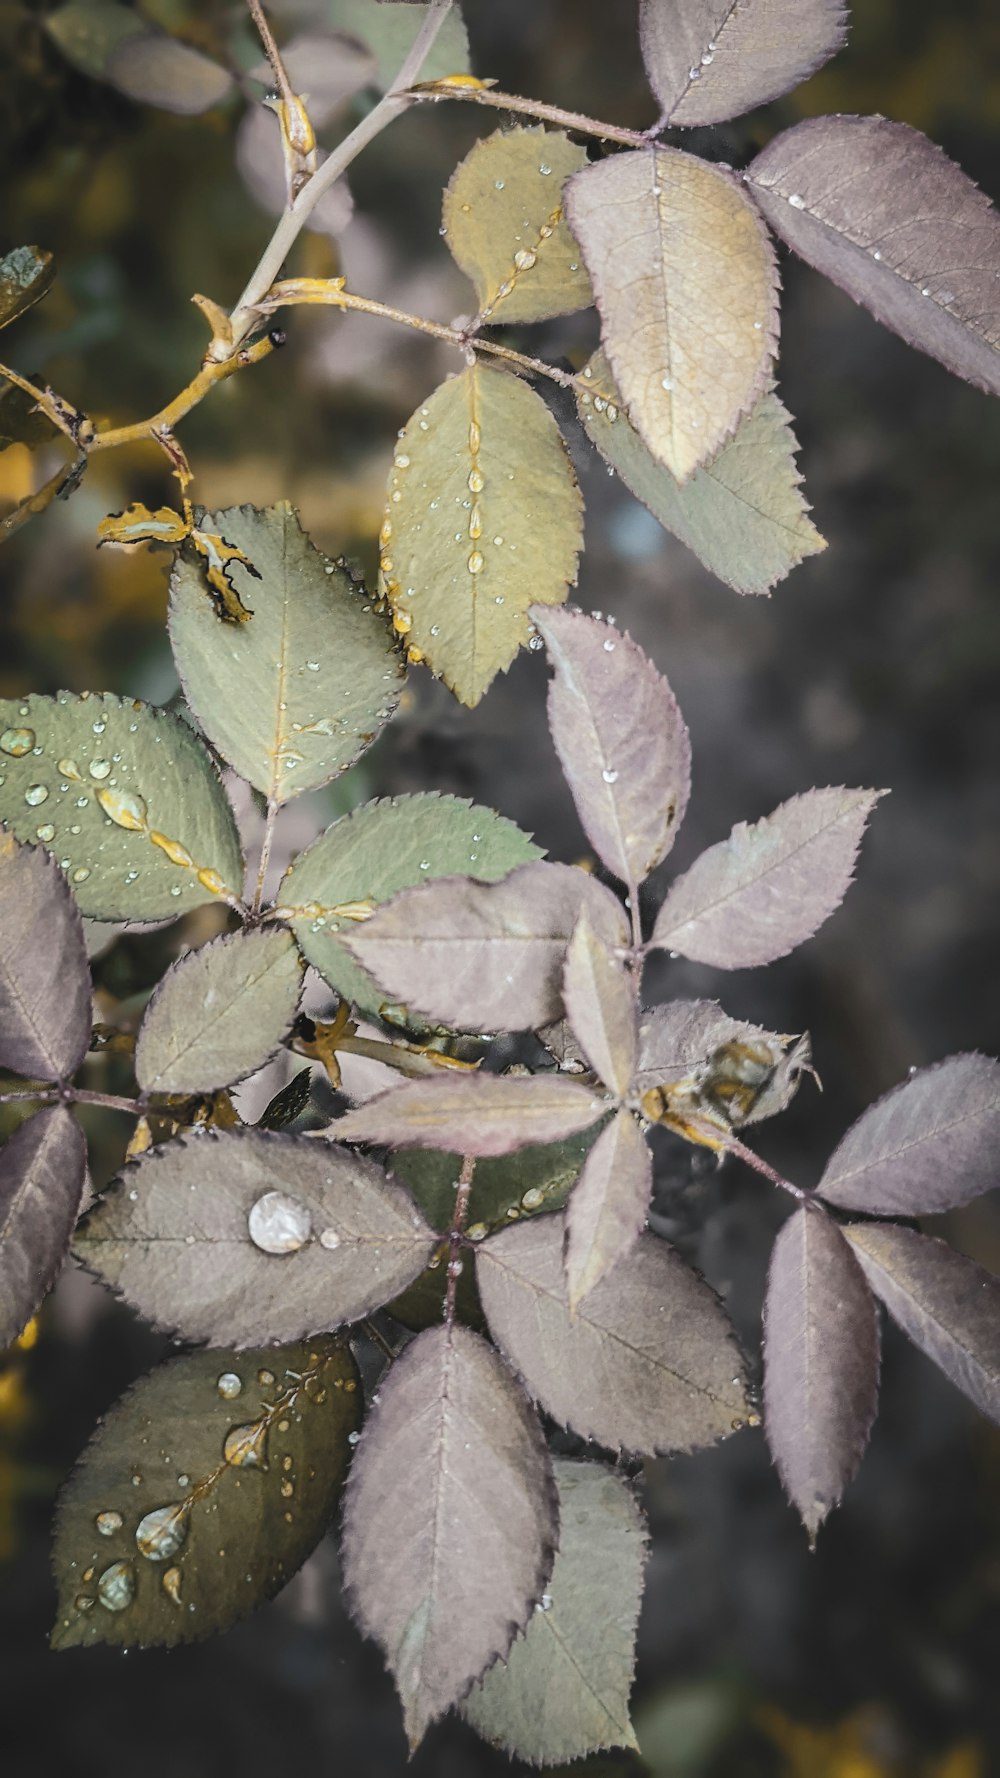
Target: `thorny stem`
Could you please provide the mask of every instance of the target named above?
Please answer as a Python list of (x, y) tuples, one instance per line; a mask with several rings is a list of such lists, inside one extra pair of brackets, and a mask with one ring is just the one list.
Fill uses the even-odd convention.
[(274, 77), (276, 86), (289, 114), (295, 109), (297, 96), (290, 82), (268, 21), (259, 0), (245, 0), (254, 24), (258, 32)]
[(265, 824), (262, 840), (260, 857), (251, 911), (253, 918), (260, 916), (267, 871), (269, 865), (275, 827), (279, 806), (275, 799), (268, 799)]
[(819, 1200), (811, 1193), (789, 1181), (754, 1151), (742, 1143), (732, 1132), (726, 1134), (721, 1145), (725, 1151), (731, 1153), (742, 1160), (765, 1177), (773, 1184), (789, 1193), (799, 1201), (819, 1204)]
[(648, 147), (653, 136), (662, 126), (658, 123), (654, 132), (641, 132), (615, 125), (547, 103), (482, 86), (451, 84), (441, 81), (414, 87), (405, 95), (407, 99), (433, 103), (444, 99), (461, 100), (496, 109), (534, 117), (583, 134), (637, 148)]
[(456, 1195), (454, 1211), (449, 1236), (449, 1251), (445, 1313), (446, 1324), (450, 1327), (455, 1318), (457, 1288), (462, 1263), (461, 1254), (476, 1161), (476, 1156), (464, 1155)]

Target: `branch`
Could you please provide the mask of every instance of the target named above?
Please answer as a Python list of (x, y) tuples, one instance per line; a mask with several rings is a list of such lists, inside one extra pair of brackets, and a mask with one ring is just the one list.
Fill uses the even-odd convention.
[(437, 102), (443, 99), (462, 100), (495, 109), (534, 117), (579, 133), (637, 148), (647, 148), (660, 125), (652, 132), (641, 132), (608, 123), (546, 103), (493, 89), (484, 85), (444, 79), (421, 84), (411, 88), (406, 97), (411, 101)]

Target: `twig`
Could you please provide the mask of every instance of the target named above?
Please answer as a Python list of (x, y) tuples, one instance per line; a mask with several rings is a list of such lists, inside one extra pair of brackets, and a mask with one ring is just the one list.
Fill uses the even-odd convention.
[(651, 134), (603, 122), (583, 114), (566, 110), (560, 107), (486, 87), (436, 81), (413, 87), (406, 95), (408, 99), (425, 102), (437, 102), (443, 99), (460, 100), (492, 108), (534, 117), (579, 133), (637, 148), (648, 148), (652, 139)]
[(805, 1190), (786, 1179), (758, 1155), (739, 1140), (733, 1133), (729, 1132), (721, 1139), (721, 1145), (725, 1151), (733, 1154), (766, 1178), (772, 1183), (790, 1194), (800, 1201), (815, 1204), (820, 1208), (820, 1200), (811, 1192)]
[(262, 906), (265, 883), (270, 857), (279, 805), (274, 799), (268, 799), (266, 817), (256, 882), (251, 911), (253, 917), (259, 916)]
[(275, 84), (290, 118), (297, 107), (298, 97), (290, 81), (268, 21), (259, 0), (246, 0), (247, 6), (262, 43), (275, 80)]
[(462, 1160), (451, 1227), (449, 1233), (449, 1252), (445, 1309), (446, 1322), (449, 1327), (454, 1323), (458, 1280), (462, 1267), (462, 1239), (467, 1221), (472, 1184), (477, 1157), (465, 1155)]

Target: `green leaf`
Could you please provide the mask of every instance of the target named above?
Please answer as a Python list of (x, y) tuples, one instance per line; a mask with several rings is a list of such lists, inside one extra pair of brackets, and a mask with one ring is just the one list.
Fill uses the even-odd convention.
[[(173, 917), (222, 894), (239, 895), (244, 869), (235, 821), (210, 755), (188, 726), (164, 710), (110, 694), (61, 694), (52, 698), (35, 695), (0, 702), (0, 817), (20, 839), (45, 843), (66, 872), (82, 913), (101, 920), (152, 920)], [(30, 730), (35, 738), (30, 750), (12, 752), (3, 745), (7, 731), (20, 735)]]
[(302, 964), (290, 932), (275, 929), (232, 933), (183, 956), (166, 973), (149, 1003), (138, 1037), (135, 1058), (135, 1074), (142, 1091), (174, 1093), (210, 1091), (232, 1084), (264, 1064), (278, 1047), (294, 1020), (301, 988)]
[(358, 758), (392, 714), (404, 674), (387, 624), (343, 569), (330, 562), (309, 542), (292, 507), (284, 503), (262, 511), (246, 506), (206, 515), (203, 525), (246, 555), (256, 574), (236, 560), (227, 566), (232, 585), (253, 617), (237, 626), (220, 622), (198, 563), (179, 558), (172, 574), (169, 625), (172, 648), (187, 698), (207, 737), (229, 763), (266, 797), (281, 804), (336, 777)]
[(33, 246), (21, 246), (0, 257), (0, 327), (6, 326), (30, 308), (45, 295), (54, 281), (55, 271), (53, 255), (49, 251)]
[(115, 49), (129, 37), (148, 31), (148, 25), (131, 7), (115, 3), (111, 0), (71, 0), (47, 17), (44, 22), (46, 30), (66, 59), (80, 72), (93, 78), (103, 78), (108, 60)]
[(581, 374), (591, 387), (578, 395), (578, 412), (588, 436), (631, 491), (675, 537), (691, 549), (706, 568), (741, 594), (766, 594), (804, 558), (822, 551), (827, 545), (810, 520), (795, 459), (797, 446), (784, 405), (773, 390), (764, 395), (715, 458), (681, 485), (648, 451), (624, 408), (604, 353), (599, 350)]
[[(356, 929), (360, 904), (385, 902), (402, 889), (459, 873), (494, 883), (517, 866), (542, 856), (540, 850), (515, 824), (485, 808), (454, 797), (427, 793), (369, 803), (334, 824), (293, 862), (280, 885), (279, 902), (306, 957), (336, 991), (366, 1012), (378, 1014), (387, 997), (341, 944), (338, 934)], [(353, 906), (353, 916), (336, 910)]]
[(499, 1660), (473, 1688), (460, 1709), (478, 1733), (516, 1758), (537, 1766), (569, 1761), (610, 1746), (638, 1747), (627, 1709), (635, 1665), (635, 1645), (647, 1541), (644, 1518), (628, 1483), (601, 1464), (557, 1458), (553, 1464), (559, 1495), (559, 1546), (551, 1579), (522, 1636), (516, 1640), (505, 1662)]
[(581, 252), (562, 215), (562, 186), (565, 179), (587, 165), (586, 150), (562, 133), (536, 127), (499, 131), (477, 143), (456, 170), (445, 192), (443, 213), (444, 233), (454, 258), (473, 283), (480, 305), (478, 324), (538, 321), (589, 306), (594, 300)]
[(53, 1552), (60, 1601), (51, 1643), (57, 1648), (105, 1642), (130, 1646), (184, 1643), (227, 1628), (280, 1590), (302, 1564), (330, 1524), (360, 1417), (358, 1374), (349, 1350), (328, 1336), (304, 1344), (260, 1351), (201, 1351), (173, 1359), (131, 1387), (99, 1426), (60, 1500)]
[[(467, 1230), (499, 1228), (522, 1217), (563, 1207), (595, 1140), (597, 1129), (588, 1129), (555, 1144), (528, 1145), (508, 1155), (480, 1159), (476, 1165), (470, 1198)], [(393, 1174), (406, 1184), (429, 1222), (443, 1234), (450, 1226), (454, 1209), (456, 1184), (461, 1168), (461, 1155), (440, 1151), (399, 1149), (393, 1153)]]
[[(348, 33), (370, 48), (377, 62), (377, 83), (384, 88), (393, 82), (429, 11), (428, 4), (411, 4), (408, 0), (330, 0), (324, 0), (323, 17), (325, 26)], [(458, 8), (453, 7), (421, 69), (420, 79), (426, 81), (470, 71), (470, 57), (467, 33)]]
[(582, 500), (559, 430), (542, 398), (515, 376), (476, 363), (441, 385), (413, 415), (399, 439), (388, 485), (388, 505), (381, 536), (380, 585), (393, 606), (395, 627), (407, 638), (411, 660), (423, 660), (467, 706), (476, 705), (497, 673), (506, 669), (531, 633), (528, 606), (562, 604), (575, 581), (582, 538)]

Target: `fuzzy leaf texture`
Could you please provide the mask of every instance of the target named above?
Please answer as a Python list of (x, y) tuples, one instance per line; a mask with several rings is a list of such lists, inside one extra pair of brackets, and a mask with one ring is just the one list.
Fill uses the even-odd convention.
[(649, 451), (627, 414), (603, 351), (599, 351), (581, 373), (587, 387), (577, 391), (578, 414), (588, 436), (635, 497), (712, 573), (742, 595), (764, 595), (806, 557), (820, 552), (827, 546), (810, 519), (795, 459), (797, 447), (787, 411), (773, 389), (764, 394), (711, 462), (695, 472), (682, 486)]
[(339, 1141), (442, 1149), (480, 1156), (502, 1156), (524, 1145), (559, 1141), (590, 1127), (610, 1108), (607, 1100), (584, 1086), (554, 1075), (500, 1076), (477, 1073), (456, 1075), (445, 1069), (439, 1078), (411, 1080), (371, 1099), (336, 1121), (332, 1129)]
[(589, 268), (602, 321), (602, 344), (634, 426), (649, 450), (682, 483), (714, 456), (766, 390), (778, 337), (777, 268), (771, 243), (739, 181), (731, 174), (678, 150), (649, 147), (596, 162), (568, 181), (565, 194), (566, 214)]
[(99, 1425), (59, 1500), (53, 1559), (60, 1599), (51, 1643), (56, 1648), (107, 1643), (126, 1646), (175, 1645), (227, 1629), (280, 1590), (304, 1562), (331, 1522), (360, 1416), (359, 1375), (349, 1350), (326, 1337), (308, 1344), (253, 1351), (200, 1351), (173, 1358), (132, 1386)]
[(672, 689), (638, 645), (610, 624), (576, 611), (531, 613), (544, 640), (554, 675), (548, 692), (548, 719), (553, 741), (584, 830), (602, 861), (623, 883), (638, 885), (669, 851), (686, 809), (690, 788), (690, 740)]
[(490, 1331), (539, 1404), (563, 1426), (609, 1447), (650, 1455), (690, 1450), (714, 1443), (746, 1420), (747, 1405), (744, 1367), (731, 1325), (714, 1295), (667, 1244), (651, 1234), (641, 1235), (620, 1270), (605, 1277), (571, 1316), (563, 1263), (566, 1219), (562, 1215), (533, 1218), (483, 1242), (477, 1253), (477, 1280)]
[(771, 1259), (764, 1312), (764, 1382), (765, 1428), (770, 1448), (785, 1489), (800, 1514), (811, 1541), (853, 1477), (862, 1456), (877, 1409), (879, 1370), (879, 1332), (876, 1305), (855, 1255), (838, 1228), (817, 1206), (799, 1208), (784, 1224), (776, 1240)]
[(768, 222), (789, 246), (914, 347), (937, 359), (955, 374), (992, 394), (1000, 393), (1000, 306), (996, 300), (1000, 270), (1000, 216), (987, 198), (937, 146), (911, 127), (879, 117), (837, 116), (806, 120), (775, 138), (746, 171), (747, 185)]
[(493, 1659), (505, 1656), (549, 1579), (558, 1532), (556, 1493), (548, 1453), (533, 1411), (496, 1353), (472, 1331), (456, 1325), (426, 1330), (405, 1351), (382, 1382), (353, 1463), (344, 1511), (343, 1566), (348, 1599), (361, 1629), (380, 1644), (399, 1691), (410, 1748), (417, 1746), (429, 1724), (457, 1702)]
[(843, 47), (847, 33), (847, 9), (842, 0), (640, 0), (640, 40), (649, 81), (663, 108), (663, 123), (692, 126), (723, 122), (782, 95), (812, 74)]
[(302, 981), (302, 964), (290, 932), (274, 929), (228, 934), (180, 958), (164, 975), (149, 1004), (138, 1035), (135, 1057), (135, 1074), (142, 1091), (174, 1093), (212, 1091), (240, 1080), (269, 1059), (290, 1029), (296, 1013)]
[(820, 1195), (838, 1207), (880, 1215), (913, 1216), (946, 1211), (1000, 1184), (996, 1159), (1000, 1142), (1000, 1063), (982, 1055), (966, 1053), (918, 1072), (865, 1111), (834, 1151), (817, 1188)]
[(752, 825), (738, 823), (727, 840), (707, 849), (670, 888), (657, 917), (651, 943), (696, 961), (724, 968), (756, 967), (784, 956), (814, 934), (839, 905), (852, 879), (857, 853), (869, 815), (882, 792), (832, 788), (812, 790), (787, 800), (769, 816)]
[(355, 1321), (392, 1298), (423, 1269), (436, 1242), (405, 1191), (374, 1162), (340, 1148), (307, 1138), (252, 1129), (203, 1132), (151, 1149), (127, 1167), (82, 1223), (73, 1245), (76, 1255), (153, 1324), (214, 1345), (283, 1342)]
[(206, 515), (202, 525), (245, 554), (255, 573), (235, 559), (226, 572), (252, 618), (241, 624), (221, 623), (198, 563), (181, 557), (172, 573), (169, 624), (171, 644), (186, 696), (206, 736), (230, 764), (268, 799), (282, 804), (340, 774), (364, 752), (393, 713), (404, 676), (388, 625), (344, 570), (328, 561), (307, 538), (292, 507), (286, 503), (261, 511), (245, 506)]
[(635, 1645), (646, 1552), (646, 1529), (642, 1512), (627, 1481), (599, 1464), (556, 1458), (553, 1468), (559, 1493), (559, 1548), (548, 1587), (506, 1660), (495, 1663), (467, 1697), (461, 1711), (479, 1734), (514, 1757), (534, 1765), (560, 1764), (612, 1746), (638, 1747), (627, 1709), (635, 1665)]
[(234, 819), (211, 756), (187, 725), (165, 711), (112, 694), (64, 694), (0, 701), (0, 751), (3, 755), (0, 817), (21, 840), (45, 844), (65, 871), (81, 912), (101, 920), (154, 920), (174, 917), (225, 892), (236, 895), (242, 890), (243, 862)]
[(84, 1184), (87, 1154), (85, 1139), (78, 1123), (67, 1106), (49, 1106), (23, 1122), (0, 1150), (0, 1351), (16, 1339), (43, 1299), (61, 1267), (79, 1210)]
[(632, 1113), (622, 1108), (603, 1130), (585, 1162), (579, 1178), (569, 1198), (566, 1220), (565, 1264), (568, 1306), (573, 1315), (585, 1297), (630, 1252), (645, 1225), (653, 1183), (652, 1156), (644, 1137)]
[(871, 1287), (906, 1334), (985, 1415), (1000, 1423), (1000, 1279), (938, 1240), (892, 1224), (848, 1224), (845, 1231)]
[(406, 638), (410, 660), (424, 661), (464, 705), (475, 706), (498, 673), (506, 670), (531, 633), (527, 613), (531, 604), (554, 605), (563, 602), (575, 581), (582, 540), (582, 500), (559, 430), (542, 398), (515, 376), (476, 363), (442, 384), (414, 414), (399, 437), (388, 484), (388, 503), (381, 536), (380, 587), (392, 605), (394, 626)]
[(455, 797), (424, 793), (368, 803), (334, 824), (293, 861), (280, 885), (279, 900), (304, 954), (330, 986), (362, 1010), (377, 1014), (387, 1001), (387, 994), (347, 948), (343, 937), (363, 931), (357, 916), (388, 901), (401, 890), (459, 874), (494, 883), (517, 867), (540, 857), (540, 848), (512, 822), (483, 807)]
[(87, 1053), (92, 1031), (92, 988), (81, 918), (71, 892), (51, 855), (38, 847), (20, 846), (11, 834), (0, 830), (0, 1066), (30, 1079), (61, 1081), (71, 1078)]

